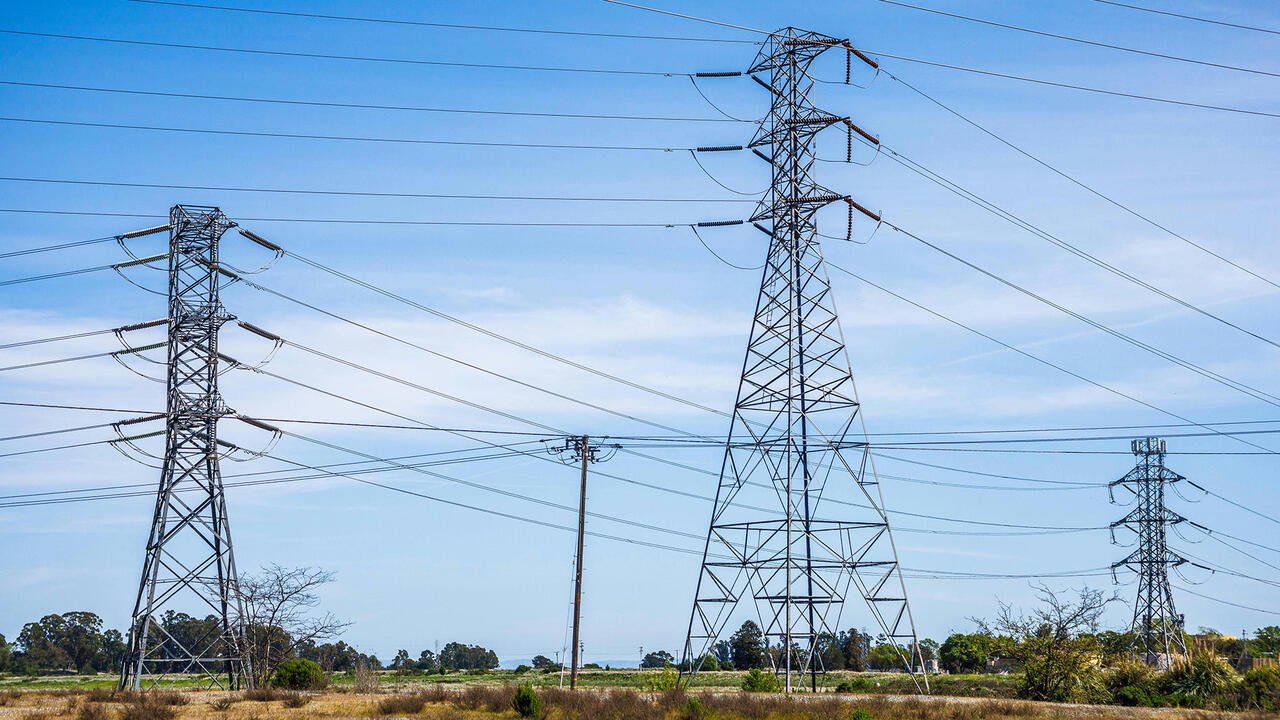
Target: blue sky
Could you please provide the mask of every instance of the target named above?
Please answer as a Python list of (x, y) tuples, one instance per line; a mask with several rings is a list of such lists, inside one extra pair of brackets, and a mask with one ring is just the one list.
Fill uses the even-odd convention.
[[(715, 408), (730, 409), (759, 278), (714, 259), (686, 228), (451, 227), (243, 221), (277, 243), (430, 306), (577, 361)], [(324, 606), (356, 623), (343, 639), (383, 658), (456, 640), (493, 647), (507, 663), (563, 646), (573, 536), (335, 479), (227, 491), (239, 565), (319, 565), (337, 572)], [(161, 184), (387, 192), (741, 199), (712, 182), (685, 153), (458, 147), (152, 132), (0, 121), (3, 176)], [(1274, 280), (1280, 168), (1275, 120), (1074, 92), (886, 60), (885, 68), (1041, 158), (1192, 240)], [(0, 81), (389, 105), (717, 118), (686, 77), (490, 70), (236, 54), (3, 35)], [(815, 98), (910, 158), (1106, 261), (1268, 338), (1279, 333), (1276, 290), (1104, 202), (1003, 146), (882, 75), (866, 89), (822, 83)], [(1170, 423), (1169, 417), (1046, 368), (838, 273), (832, 281), (871, 433)], [(531, 35), (244, 14), (119, 1), (0, 6), (0, 29), (331, 54), (686, 73), (745, 69), (753, 45)], [(820, 180), (936, 244), (1145, 342), (1267, 392), (1276, 392), (1277, 349), (1188, 311), (1071, 256), (880, 157), (866, 166), (820, 163)], [(859, 0), (840, 3), (667, 3), (666, 8), (767, 30), (789, 24), (843, 37), (871, 50), (1115, 90), (1278, 112), (1273, 78), (1091, 48)], [(826, 241), (827, 258), (900, 294), (1081, 374), (1199, 422), (1271, 420), (1278, 410), (1105, 336), (883, 227), (867, 245)], [(747, 123), (581, 120), (323, 108), (104, 94), (0, 85), (5, 117), (305, 134), (681, 148), (745, 143)], [(22, 624), (51, 611), (92, 610), (122, 628), (132, 604), (152, 499), (140, 497), (0, 510), (0, 632), (12, 639)], [(173, 203), (220, 205), (231, 217), (682, 224), (746, 216), (750, 203), (610, 203), (367, 198), (0, 182), (0, 208), (164, 215)], [(258, 277), (263, 284), (470, 362), (635, 416), (699, 433), (724, 434), (724, 419), (581, 372), (391, 302), (286, 258)], [(294, 340), (508, 413), (591, 435), (653, 434), (654, 428), (565, 402), (394, 344), (239, 284), (222, 297), (234, 315)], [(592, 538), (586, 556), (584, 639), (587, 661), (637, 660), (639, 648), (677, 650), (684, 637), (698, 557)], [(1150, 50), (1275, 71), (1276, 36), (1150, 15), (1082, 0), (1026, 4), (938, 0), (929, 6)], [(466, 24), (751, 39), (750, 34), (601, 3), (246, 3), (242, 6)], [(165, 302), (109, 272), (0, 288), (0, 344), (160, 318)], [(900, 532), (896, 540), (906, 568), (1022, 575), (1105, 566), (1127, 554), (1102, 532), (998, 537)], [(1034, 525), (1105, 526), (1125, 513), (1100, 489), (1005, 491), (884, 480), (889, 509), (951, 518)], [(0, 373), (0, 400), (162, 410), (163, 388), (103, 359)], [(286, 347), (267, 369), (441, 426), (529, 431), (529, 426), (371, 377)], [(2, 495), (154, 481), (157, 472), (96, 447), (0, 459)], [(907, 580), (920, 635), (941, 638), (1004, 601), (1030, 603), (1028, 579)], [(1101, 484), (1125, 474), (1131, 456), (897, 451), (894, 456), (1001, 475)], [(247, 372), (228, 372), (221, 385), (228, 404), (249, 416), (385, 422), (388, 417)], [(1171, 455), (1169, 467), (1222, 495), (1278, 517), (1274, 456)], [(708, 503), (597, 476), (589, 492), (591, 509), (698, 536), (706, 526)], [(574, 471), (522, 456), (447, 467), (443, 473), (571, 506), (577, 498)], [(117, 234), (150, 223), (143, 218), (2, 213), (0, 252)], [(433, 433), (313, 427), (298, 431), (381, 457), (470, 448), (470, 442)], [(379, 482), (568, 525), (572, 514), (409, 472), (381, 473)], [(1274, 547), (1277, 524), (1214, 498), (1174, 499), (1175, 509), (1205, 525)], [(115, 262), (125, 256), (112, 243), (0, 260), (0, 280)], [(1191, 531), (1171, 543), (1213, 564), (1276, 582), (1280, 554), (1251, 547), (1252, 559)], [(1238, 604), (1280, 611), (1275, 585), (1193, 570), (1177, 585)], [(715, 478), (621, 454), (602, 471), (702, 496), (714, 492)], [(1278, 617), (1176, 592), (1188, 624), (1231, 631), (1275, 623)], [(9, 408), (0, 415), (3, 436), (116, 420), (112, 414)], [(763, 90), (743, 78), (701, 81), (702, 91), (727, 113), (748, 119), (764, 113)], [(769, 181), (761, 163), (745, 153), (703, 156), (707, 171), (735, 191), (758, 191)], [(1247, 24), (1280, 26), (1269, 3), (1177, 1), (1170, 8)], [(765, 237), (745, 228), (707, 229), (702, 237), (728, 261), (759, 264)], [(4, 365), (117, 349), (110, 336), (2, 351)], [(926, 481), (1037, 487), (883, 459), (879, 472)], [(591, 530), (691, 548), (700, 541), (593, 518)], [(307, 464), (350, 461), (344, 454), (285, 438), (275, 453)], [(4, 443), (5, 452), (111, 437), (101, 430)], [(224, 349), (246, 361), (268, 350), (260, 339), (228, 327)], [(1174, 438), (1171, 451), (1251, 451), (1225, 438)], [(257, 267), (263, 252), (230, 234), (223, 253), (233, 265)], [(653, 451), (705, 470), (720, 466), (715, 449)], [(902, 515), (904, 530), (984, 528)], [(260, 460), (225, 464), (226, 476), (287, 467)], [(845, 137), (834, 131), (818, 143), (822, 156), (843, 158)], [(251, 447), (262, 436), (229, 421), (223, 435)], [(818, 76), (842, 80), (845, 64), (834, 56), (818, 63)], [(1127, 451), (1127, 440), (1053, 447)], [(1112, 587), (1109, 575), (1051, 583)], [(841, 235), (843, 214), (823, 215), (827, 234)], [(139, 268), (130, 277), (156, 289), (159, 275)], [(871, 624), (851, 603), (844, 625)], [(1258, 434), (1250, 442), (1280, 450), (1280, 441)], [(159, 251), (156, 238), (142, 238), (137, 252)], [(1128, 609), (1115, 607), (1108, 621), (1122, 626)]]

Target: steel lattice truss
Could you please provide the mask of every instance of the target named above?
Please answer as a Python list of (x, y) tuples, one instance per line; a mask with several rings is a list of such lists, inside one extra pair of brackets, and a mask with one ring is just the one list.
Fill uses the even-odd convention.
[[(217, 420), (231, 413), (218, 393), (218, 331), (230, 318), (219, 301), (218, 240), (233, 225), (218, 208), (178, 205), (170, 210), (169, 299), (166, 448), (151, 530), (130, 629), (129, 647), (120, 687), (136, 689), (172, 683), (178, 676), (197, 677), (202, 685), (226, 688), (238, 686), (244, 673), (242, 610), (218, 459)], [(192, 623), (200, 632), (172, 632), (161, 619), (162, 610), (185, 612), (199, 620), (212, 616), (213, 623)]]
[(1137, 536), (1137, 548), (1126, 558), (1112, 565), (1113, 574), (1117, 568), (1126, 567), (1137, 573), (1138, 585), (1131, 630), (1135, 637), (1135, 650), (1150, 664), (1168, 664), (1172, 653), (1186, 653), (1183, 635), (1183, 616), (1177, 613), (1168, 578), (1168, 569), (1187, 563), (1186, 559), (1167, 548), (1166, 527), (1185, 521), (1184, 517), (1165, 507), (1165, 486), (1186, 479), (1164, 467), (1165, 442), (1158, 438), (1146, 438), (1132, 441), (1132, 451), (1139, 459), (1136, 467), (1120, 479), (1110, 483), (1109, 488), (1121, 487), (1136, 495), (1135, 508), (1122, 519), (1111, 524), (1114, 539), (1114, 528), (1122, 527), (1133, 531)]
[[(878, 482), (867, 476), (868, 455), (865, 441), (847, 439), (858, 419), (859, 403), (818, 239), (815, 216), (822, 207), (848, 198), (823, 187), (813, 177), (815, 134), (846, 119), (815, 108), (810, 99), (815, 84), (808, 70), (815, 57), (845, 41), (788, 27), (771, 35), (749, 72), (770, 91), (771, 106), (750, 146), (771, 165), (772, 185), (751, 219), (754, 225), (771, 237), (684, 650), (690, 672), (728, 628), (730, 620), (756, 619), (771, 648), (769, 660), (791, 690), (793, 676), (823, 672), (819, 643), (837, 633), (846, 596), (862, 596), (880, 630), (902, 647), (902, 663), (920, 679), (923, 664)], [(867, 507), (861, 518), (823, 516), (821, 500), (842, 497)]]

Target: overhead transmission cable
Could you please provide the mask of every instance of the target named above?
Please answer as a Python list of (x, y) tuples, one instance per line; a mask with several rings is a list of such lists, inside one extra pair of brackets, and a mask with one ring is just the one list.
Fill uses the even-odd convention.
[(531, 143), (492, 141), (473, 141), (387, 137), (311, 134), (220, 129), (214, 128), (189, 128), (117, 123), (10, 117), (0, 117), (0, 121), (5, 122), (145, 131), (249, 137), (281, 138), (392, 144), (405, 144), (439, 146), (497, 147), (508, 148), (609, 151), (673, 152), (697, 149), (657, 146)]
[(0, 253), (0, 259), (5, 259), (14, 257), (40, 253), (115, 241), (116, 237), (104, 237), (29, 248), (21, 250)]
[[(481, 221), (393, 220), (342, 218), (238, 217), (239, 220), (251, 222), (308, 223), (368, 225), (438, 226), (489, 227), (573, 227), (586, 228), (597, 227), (620, 228), (683, 228), (695, 223), (688, 222), (660, 223), (562, 222)], [(70, 216), (116, 217), (127, 218), (161, 219), (169, 216), (152, 213), (138, 213), (0, 208), (0, 213)], [(1, 285), (63, 276), (114, 268), (114, 264), (98, 267), (12, 281), (0, 282)]]
[(26, 31), (11, 29), (0, 29), (0, 33), (19, 36), (38, 37), (115, 44), (243, 54), (262, 56), (269, 56), (414, 65), (421, 66), (527, 71), (634, 76), (673, 77), (687, 77), (692, 73), (579, 67), (539, 66), (516, 64), (481, 63), (403, 58), (377, 57), (229, 47), (141, 40)]
[(756, 201), (737, 198), (674, 198), (589, 196), (511, 195), (467, 193), (436, 193), (307, 189), (269, 188), (128, 182), (16, 177), (0, 176), (0, 181), (31, 183), (156, 189), (169, 189), (301, 195), (402, 198), (537, 201), (647, 203), (753, 203)]
[(1111, 0), (1094, 0), (1095, 2), (1145, 12), (1205, 23), (1265, 33), (1280, 35), (1280, 30), (1272, 29), (1251, 25), (1239, 24), (1221, 20), (1162, 10)]
[(59, 90), (157, 97), (316, 107), (433, 113), (573, 119), (678, 122), (735, 122), (752, 123), (756, 121), (729, 117), (691, 117), (548, 112), (396, 105), (220, 95), (98, 87), (89, 86), (0, 80), (0, 85)]
[(925, 7), (895, 0), (880, 0), (882, 3), (947, 17), (1040, 36), (1155, 58), (1228, 70), (1280, 78), (1280, 73), (1257, 69), (1150, 51), (1077, 37), (1037, 30), (1029, 28)]
[(613, 33), (499, 26), (429, 22), (400, 19), (347, 16), (214, 5), (163, 0), (131, 0), (141, 3), (189, 8), (317, 19), (451, 29), (558, 35), (620, 39), (732, 43), (759, 45), (758, 41), (740, 39)]
[(1178, 305), (1244, 334), (1280, 349), (1280, 343), (1174, 295), (1056, 236), (933, 171), (892, 148), (881, 145), (881, 149), (894, 161), (921, 176), (1026, 231), (1112, 274), (1147, 290)]

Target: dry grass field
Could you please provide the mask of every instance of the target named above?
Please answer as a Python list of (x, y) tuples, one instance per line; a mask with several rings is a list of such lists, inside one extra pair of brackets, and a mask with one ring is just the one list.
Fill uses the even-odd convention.
[[(568, 690), (539, 688), (542, 705), (535, 720), (992, 720), (1077, 718), (1131, 720), (1212, 720), (1277, 718), (1271, 713), (1236, 714), (1189, 710), (1046, 704), (1002, 699), (836, 695), (828, 693), (791, 696), (716, 691), (643, 693), (632, 690)], [(462, 687), (431, 685), (410, 690), (394, 689), (364, 694), (346, 689), (304, 693), (268, 690), (238, 692), (182, 691), (152, 692), (138, 695), (101, 689), (0, 690), (0, 720), (300, 720), (304, 718), (418, 718), (440, 720), (518, 720), (511, 703), (516, 688), (509, 685), (469, 685)]]

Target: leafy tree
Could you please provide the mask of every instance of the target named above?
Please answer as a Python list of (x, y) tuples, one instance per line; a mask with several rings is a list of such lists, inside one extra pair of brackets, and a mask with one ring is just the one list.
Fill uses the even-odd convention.
[(757, 624), (749, 620), (744, 622), (741, 627), (730, 637), (731, 659), (734, 667), (738, 669), (746, 669), (761, 668), (766, 666), (766, 650), (763, 633)]
[(530, 684), (520, 684), (517, 689), (512, 700), (512, 707), (518, 715), (523, 718), (535, 717), (539, 715), (543, 703)]
[(1267, 626), (1255, 630), (1255, 637), (1248, 642), (1249, 653), (1256, 657), (1280, 657), (1280, 626)]
[(883, 642), (874, 646), (867, 655), (866, 662), (869, 667), (879, 670), (905, 670), (903, 660), (900, 654), (905, 656), (907, 652), (893, 643)]
[(919, 646), (921, 657), (924, 661), (937, 660), (940, 649), (939, 643), (931, 638), (926, 638), (919, 642)]
[(945, 640), (939, 650), (939, 661), (942, 668), (951, 673), (964, 674), (982, 672), (991, 653), (992, 645), (991, 638), (981, 634), (968, 634), (954, 633)]
[(547, 669), (558, 668), (559, 664), (544, 655), (536, 655), (532, 660), (532, 666), (536, 669)]
[(675, 664), (675, 658), (668, 652), (664, 650), (658, 650), (658, 651), (647, 653), (642, 659), (639, 667), (647, 669), (667, 667), (666, 666)]
[(13, 662), (13, 653), (12, 648), (5, 638), (4, 634), (0, 634), (0, 672), (6, 672), (11, 669)]
[(405, 671), (413, 668), (415, 664), (406, 649), (399, 649), (388, 668), (399, 671)]
[(844, 656), (845, 668), (850, 670), (861, 671), (866, 667), (866, 657), (870, 649), (869, 636), (865, 630), (861, 632), (851, 627), (848, 631), (842, 631), (836, 639)]
[(722, 669), (730, 670), (734, 668), (732, 660), (732, 646), (728, 641), (722, 640), (713, 645), (712, 651)]
[(24, 624), (16, 640), (20, 650), (19, 667), (27, 672), (36, 672), (43, 670), (66, 669), (70, 663), (67, 653), (58, 645), (57, 640), (63, 632), (65, 621), (60, 615), (53, 614), (44, 616), (40, 621)]
[(434, 652), (430, 650), (423, 650), (414, 666), (417, 670), (431, 670), (437, 667), (437, 659)]
[(467, 645), (457, 642), (450, 642), (440, 651), (439, 662), (440, 667), (452, 670), (489, 669), (497, 667), (499, 663), (496, 653), (483, 647)]
[(829, 633), (823, 633), (818, 638), (816, 644), (816, 653), (821, 662), (822, 669), (830, 671), (844, 669), (846, 665), (846, 659), (837, 637)]
[(1028, 699), (1063, 702), (1097, 700), (1102, 692), (1102, 680), (1094, 662), (1100, 653), (1095, 634), (1104, 609), (1118, 598), (1085, 587), (1080, 589), (1075, 599), (1062, 599), (1046, 586), (1040, 585), (1037, 592), (1043, 606), (1028, 615), (1015, 614), (1010, 605), (1002, 602), (995, 623), (976, 620), (981, 631), (989, 636), (1006, 635), (1012, 640), (1003, 651), (1022, 667), (1019, 694)]

